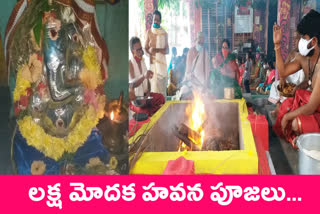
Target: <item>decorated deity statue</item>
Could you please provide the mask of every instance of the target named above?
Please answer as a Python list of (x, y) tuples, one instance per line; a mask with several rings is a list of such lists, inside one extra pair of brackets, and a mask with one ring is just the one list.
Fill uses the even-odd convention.
[[(13, 96), (13, 103), (17, 126), (12, 139), (13, 158), (18, 174), (55, 174), (108, 173), (103, 166), (109, 163), (109, 153), (102, 143), (101, 135), (96, 128), (99, 119), (103, 117), (106, 98), (104, 94), (104, 83), (107, 78), (107, 70), (108, 52), (104, 41), (99, 34), (95, 12), (94, 0), (20, 0), (15, 7), (10, 18), (6, 31), (5, 47), (6, 59)], [(98, 168), (100, 172), (91, 171)]]

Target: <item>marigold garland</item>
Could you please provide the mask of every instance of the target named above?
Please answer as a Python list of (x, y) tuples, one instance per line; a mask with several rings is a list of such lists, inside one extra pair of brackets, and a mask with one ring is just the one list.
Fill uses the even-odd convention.
[(14, 90), (13, 96), (13, 100), (14, 102), (19, 101), (21, 96), (23, 96), (27, 95), (27, 89), (31, 87), (31, 83), (27, 80), (22, 77), (22, 72), (20, 71), (24, 68), (22, 67), (21, 66), (18, 70), (16, 82), (16, 86)]
[[(26, 140), (28, 145), (33, 146), (45, 155), (55, 160), (59, 160), (65, 152), (72, 153), (76, 152), (78, 148), (82, 146), (90, 134), (93, 128), (97, 125), (99, 118), (103, 117), (104, 111), (104, 107), (106, 99), (104, 95), (101, 95), (96, 98), (98, 101), (98, 108), (96, 109), (90, 104), (88, 108), (80, 120), (70, 133), (64, 138), (60, 138), (49, 135), (45, 132), (43, 128), (34, 121), (31, 116), (26, 116), (17, 122), (21, 133)], [(84, 63), (84, 72), (81, 72), (80, 77), (86, 88), (93, 90), (99, 85), (104, 83), (101, 77), (100, 63), (99, 65), (98, 60), (94, 47), (90, 46), (83, 52), (82, 56)], [(31, 87), (31, 82), (22, 76), (22, 69), (25, 67), (18, 68), (16, 83), (16, 87), (14, 91), (14, 101), (19, 101), (21, 96), (27, 95), (27, 89)]]
[(88, 69), (87, 68), (83, 68), (80, 74), (80, 79), (86, 88), (91, 90), (95, 90), (97, 87), (99, 83), (98, 84), (98, 80), (95, 74)]
[(18, 121), (19, 128), (22, 135), (25, 137), (28, 144), (29, 145), (34, 147), (47, 156), (55, 160), (59, 160), (65, 152), (72, 153), (76, 152), (78, 148), (84, 144), (91, 132), (92, 128), (96, 126), (99, 120), (95, 111), (93, 107), (90, 105), (88, 109), (73, 130), (69, 134), (66, 138), (59, 138), (51, 136), (45, 133), (42, 127), (41, 127), (35, 122), (33, 120), (31, 116), (26, 116), (22, 119)]
[(99, 85), (103, 83), (101, 75), (100, 63), (99, 65), (98, 60), (95, 48), (91, 46), (88, 46), (88, 48), (84, 50), (82, 57), (85, 66), (84, 67), (88, 69), (94, 77), (95, 80), (97, 85)]

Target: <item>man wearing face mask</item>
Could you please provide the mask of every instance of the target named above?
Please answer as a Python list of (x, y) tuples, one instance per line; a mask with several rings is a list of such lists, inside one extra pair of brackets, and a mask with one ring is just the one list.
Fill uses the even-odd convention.
[(298, 89), (295, 93), (295, 97), (287, 99), (281, 104), (274, 129), (277, 134), (291, 143), (294, 148), (297, 148), (296, 144), (296, 137), (301, 134), (316, 132), (320, 132), (320, 100), (319, 96), (320, 92), (320, 64), (319, 60), (320, 54), (320, 28), (316, 26), (320, 26), (320, 14), (314, 10), (312, 10), (306, 15), (305, 15), (298, 25), (297, 30), (301, 36), (298, 47), (300, 55), (296, 56), (295, 60), (287, 64), (284, 63), (280, 51), (280, 45), (282, 34), (280, 27), (274, 24), (274, 29), (273, 38), (275, 46), (276, 56), (276, 64), (281, 78), (285, 78), (301, 69), (305, 72), (307, 82), (308, 90)]
[(129, 108), (133, 111), (137, 113), (146, 113), (151, 116), (164, 104), (165, 100), (164, 96), (162, 94), (150, 92), (150, 84), (149, 80), (153, 77), (153, 72), (147, 69), (145, 62), (143, 58), (143, 52), (140, 40), (138, 37), (132, 37), (130, 40), (130, 49), (132, 54), (129, 63), (129, 97), (130, 101), (134, 101), (138, 95), (139, 97), (144, 96), (151, 96), (152, 98), (151, 102), (146, 105), (147, 106), (138, 107), (129, 102)]
[(185, 73), (182, 84), (183, 85), (180, 90), (181, 99), (189, 99), (192, 95), (192, 91), (197, 88), (206, 88), (208, 85), (208, 79), (210, 71), (210, 59), (208, 53), (204, 47), (204, 36), (202, 32), (197, 32), (196, 45), (189, 50), (187, 55), (186, 64), (186, 68)]
[(207, 82), (210, 70), (210, 59), (208, 53), (204, 47), (204, 36), (202, 32), (198, 32), (197, 35), (196, 41), (196, 45), (190, 49), (187, 56), (186, 67), (185, 76), (184, 80), (191, 80), (194, 76), (197, 80), (198, 82), (204, 86), (207, 86)]
[(152, 70), (154, 74), (154, 78), (151, 82), (151, 91), (157, 93), (161, 93), (166, 98), (167, 82), (167, 66), (166, 59), (165, 55), (169, 53), (168, 39), (168, 35), (166, 31), (160, 26), (161, 22), (161, 13), (156, 9), (153, 14), (153, 24), (151, 28), (147, 31), (146, 36), (145, 49), (150, 58), (150, 70)]
[[(280, 93), (278, 89), (278, 84), (281, 91), (284, 87), (286, 87), (287, 83), (292, 83), (296, 85), (296, 89), (300, 88), (304, 88), (305, 77), (305, 73), (301, 68), (299, 71), (290, 75), (285, 79), (281, 78), (273, 83), (270, 90), (270, 97), (269, 95), (268, 101), (274, 104), (276, 104), (276, 108), (275, 110), (271, 112), (272, 116), (276, 117), (280, 108), (281, 103), (287, 98), (282, 96), (281, 97)], [(285, 64), (295, 61), (296, 57), (301, 54), (299, 54), (298, 46), (301, 36), (296, 32), (295, 31), (294, 42), (294, 48), (289, 54), (285, 62)]]

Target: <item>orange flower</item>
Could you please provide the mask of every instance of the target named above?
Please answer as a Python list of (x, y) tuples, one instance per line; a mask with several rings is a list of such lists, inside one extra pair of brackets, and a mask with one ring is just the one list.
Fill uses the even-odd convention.
[(38, 81), (41, 77), (42, 73), (42, 62), (38, 59), (38, 55), (36, 54), (32, 54), (29, 58), (29, 60), (28, 65), (24, 65), (21, 70), (21, 77), (25, 80), (30, 81), (28, 82), (34, 83)]
[(31, 82), (35, 83), (36, 82), (39, 80), (42, 74), (42, 62), (38, 59), (38, 55), (36, 54), (32, 54), (29, 58), (29, 62), (28, 64), (31, 75)]
[(80, 79), (86, 88), (92, 90), (96, 89), (98, 85), (98, 81), (96, 77), (95, 73), (86, 68), (83, 68), (81, 72), (80, 73)]
[(26, 80), (30, 82), (32, 82), (32, 79), (30, 70), (28, 65), (24, 65), (21, 70), (21, 77), (25, 80)]

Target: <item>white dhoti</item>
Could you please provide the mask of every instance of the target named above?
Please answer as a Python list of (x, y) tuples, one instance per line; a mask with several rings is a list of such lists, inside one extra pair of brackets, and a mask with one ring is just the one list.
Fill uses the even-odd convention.
[(151, 64), (150, 69), (150, 70), (154, 72), (153, 79), (150, 80), (151, 86), (151, 92), (157, 93), (161, 93), (166, 99), (167, 92), (166, 94), (167, 86), (167, 75), (161, 75), (161, 67), (160, 69), (157, 65), (157, 63), (153, 64)]
[[(153, 57), (152, 59), (152, 63), (150, 66), (150, 70), (154, 72), (153, 78), (151, 81), (151, 92), (157, 93), (161, 93), (166, 99), (167, 93), (167, 66), (165, 54), (160, 53), (156, 53)], [(163, 49), (167, 48), (166, 47), (166, 33), (162, 28), (158, 29), (152, 28), (152, 33), (156, 34), (157, 35), (156, 48)]]
[(281, 104), (285, 99), (285, 97), (280, 96), (280, 93), (277, 88), (279, 84), (279, 80), (275, 81), (274, 81), (271, 86), (270, 93), (268, 100), (270, 102), (274, 104), (278, 103), (280, 100)]

